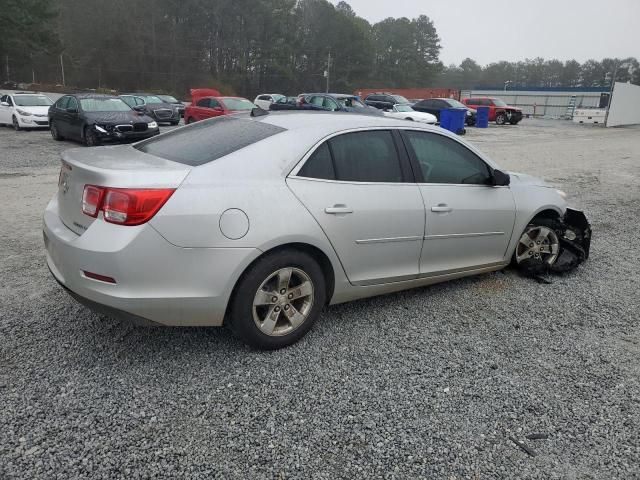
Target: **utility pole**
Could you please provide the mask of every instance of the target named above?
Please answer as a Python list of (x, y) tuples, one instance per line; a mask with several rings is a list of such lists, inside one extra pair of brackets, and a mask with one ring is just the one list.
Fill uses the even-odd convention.
[(327, 65), (327, 70), (325, 71), (326, 83), (326, 93), (329, 93), (330, 78), (331, 60), (331, 53), (329, 49)]
[(7, 82), (10, 81), (10, 74), (9, 59), (9, 55), (7, 54), (5, 58), (6, 60), (6, 78)]
[(63, 58), (63, 54), (60, 54), (61, 73), (62, 77), (62, 85), (65, 86), (66, 86), (65, 80), (65, 76)]

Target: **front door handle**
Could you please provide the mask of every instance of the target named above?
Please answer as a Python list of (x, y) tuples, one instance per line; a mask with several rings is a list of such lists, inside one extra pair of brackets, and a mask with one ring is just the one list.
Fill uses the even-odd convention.
[(451, 212), (453, 209), (446, 204), (442, 203), (436, 206), (432, 206), (431, 209), (432, 212), (443, 213)]
[(353, 213), (353, 209), (350, 208), (345, 205), (341, 204), (337, 204), (332, 207), (329, 207), (325, 208), (325, 213), (328, 214), (348, 214)]

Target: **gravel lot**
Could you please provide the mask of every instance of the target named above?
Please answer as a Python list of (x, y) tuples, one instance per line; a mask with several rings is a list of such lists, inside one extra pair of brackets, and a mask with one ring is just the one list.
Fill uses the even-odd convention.
[[(328, 308), (307, 338), (291, 348), (269, 353), (250, 351), (224, 329), (147, 329), (99, 316), (76, 304), (51, 278), (44, 262), (40, 215), (57, 188), (59, 152), (75, 144), (53, 142), (47, 132), (16, 132), (0, 127), (0, 479), (136, 478), (379, 478), (480, 479), (497, 478), (640, 479), (640, 274), (639, 235), (640, 207), (640, 128), (608, 129), (560, 122), (525, 119), (520, 126), (472, 130), (466, 135), (508, 169), (541, 176), (568, 192), (573, 205), (585, 209), (595, 231), (590, 261), (547, 286), (506, 271)], [(525, 442), (535, 456), (518, 447), (509, 437)], [(534, 433), (545, 438), (528, 439)]]

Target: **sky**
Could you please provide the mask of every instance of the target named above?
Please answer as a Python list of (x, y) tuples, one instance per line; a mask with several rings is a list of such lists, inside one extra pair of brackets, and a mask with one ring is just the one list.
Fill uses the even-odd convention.
[[(465, 58), (470, 57), (482, 65), (501, 60), (515, 61), (538, 57), (547, 59), (556, 58), (562, 60), (575, 59), (581, 62), (592, 58), (598, 60), (607, 57), (635, 57), (640, 59), (640, 0), (346, 0), (358, 15), (373, 23), (388, 17), (403, 17), (413, 18), (425, 13), (433, 22), (441, 40), (442, 49), (440, 57), (445, 65), (458, 64)], [(330, 0), (336, 5), (340, 0)]]

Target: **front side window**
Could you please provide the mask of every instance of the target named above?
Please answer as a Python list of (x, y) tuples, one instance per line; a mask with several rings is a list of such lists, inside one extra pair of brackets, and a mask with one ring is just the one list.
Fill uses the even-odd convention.
[(204, 98), (197, 101), (196, 106), (201, 107), (209, 108), (210, 103), (208, 98)]
[(476, 184), (487, 185), (490, 177), (490, 171), (486, 163), (470, 150), (456, 141), (442, 135), (425, 132), (411, 131), (405, 131), (404, 134), (409, 147), (418, 163), (425, 183), (460, 184)]
[(325, 108), (331, 111), (334, 111), (338, 110), (338, 106), (335, 101), (328, 97), (323, 98), (323, 105), (322, 103), (323, 108)]
[(251, 110), (256, 107), (252, 102), (246, 99), (238, 98), (224, 98), (223, 101), (225, 105), (228, 110), (237, 111), (246, 111)]
[(490, 100), (494, 106), (501, 107), (506, 107), (508, 106), (503, 100), (499, 99), (495, 98), (497, 99), (492, 99)]
[(71, 97), (67, 96), (64, 96), (58, 100), (55, 104), (55, 107), (58, 109), (62, 109), (62, 110), (66, 109), (68, 104), (69, 100)]
[(71, 109), (78, 110), (78, 102), (76, 98), (74, 97), (69, 97), (68, 102), (66, 107), (67, 109)]

